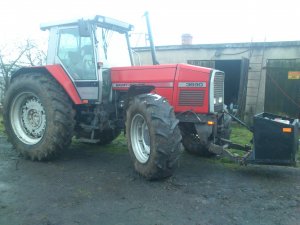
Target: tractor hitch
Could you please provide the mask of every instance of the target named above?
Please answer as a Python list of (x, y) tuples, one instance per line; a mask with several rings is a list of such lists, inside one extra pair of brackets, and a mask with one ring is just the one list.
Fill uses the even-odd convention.
[[(252, 149), (250, 145), (242, 145), (238, 144), (226, 139), (220, 138), (219, 141), (224, 144), (223, 145), (219, 145), (211, 143), (209, 146), (209, 152), (210, 152), (217, 155), (221, 157), (226, 157), (233, 161), (242, 165), (246, 165), (248, 157), (250, 156), (253, 150)], [(245, 154), (243, 155), (234, 154), (227, 149), (237, 149), (245, 152)]]

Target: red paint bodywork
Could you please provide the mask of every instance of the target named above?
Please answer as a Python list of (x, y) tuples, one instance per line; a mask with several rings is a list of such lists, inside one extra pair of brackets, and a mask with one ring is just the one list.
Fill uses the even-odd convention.
[(80, 97), (74, 85), (69, 77), (63, 68), (59, 65), (47, 65), (45, 67), (52, 76), (60, 83), (63, 88), (67, 93), (74, 103), (75, 104), (83, 104), (83, 102)]
[(81, 99), (72, 81), (69, 77), (68, 75), (63, 68), (59, 65), (46, 65), (48, 66), (30, 67), (24, 67), (20, 69), (15, 73), (13, 74), (11, 79), (13, 79), (18, 76), (22, 74), (31, 73), (47, 73), (54, 77), (56, 80), (63, 88), (72, 100), (74, 104), (84, 104), (84, 103)]
[[(146, 85), (151, 85), (155, 86), (154, 92), (168, 99), (169, 103), (173, 106), (175, 112), (183, 112), (191, 109), (193, 112), (205, 114), (209, 112), (209, 94), (210, 80), (212, 69), (183, 64), (173, 64), (171, 65), (136, 66), (128, 67), (117, 67), (111, 68), (111, 77), (113, 88), (113, 90), (120, 91), (127, 91), (131, 85), (135, 84)], [(21, 68), (16, 75), (23, 73), (38, 71), (46, 71), (54, 77), (70, 97), (74, 104), (86, 104), (87, 102), (81, 99), (72, 81), (63, 68), (59, 65), (48, 65), (44, 67)], [(179, 93), (183, 90), (187, 90), (191, 91), (204, 90), (204, 100), (202, 106), (185, 106), (179, 105)], [(206, 82), (206, 87), (179, 87), (179, 82)]]
[[(145, 84), (152, 85), (156, 87), (154, 92), (168, 99), (168, 100), (173, 107), (175, 112), (181, 112), (189, 110), (192, 110), (196, 113), (209, 113), (209, 96), (210, 76), (212, 69), (183, 64), (176, 64), (172, 65), (164, 65), (144, 66), (122, 67), (112, 68), (111, 72), (111, 76), (114, 90), (126, 91), (129, 87), (124, 84)], [(179, 106), (179, 91), (183, 90), (205, 90), (204, 101), (203, 106)], [(206, 87), (178, 87), (179, 82), (206, 82)]]

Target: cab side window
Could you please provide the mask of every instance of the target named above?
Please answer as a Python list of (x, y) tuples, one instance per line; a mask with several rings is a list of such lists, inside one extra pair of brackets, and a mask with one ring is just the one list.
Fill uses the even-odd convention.
[(57, 54), (59, 59), (60, 59), (68, 73), (71, 75), (74, 80), (96, 80), (96, 69), (94, 51), (92, 39), (91, 37), (80, 37), (79, 34), (78, 28), (68, 28), (66, 29), (61, 29), (59, 32), (59, 37), (58, 50)]

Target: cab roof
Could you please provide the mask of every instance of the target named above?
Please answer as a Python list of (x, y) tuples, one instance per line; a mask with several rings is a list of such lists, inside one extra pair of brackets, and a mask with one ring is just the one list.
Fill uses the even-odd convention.
[(40, 29), (44, 31), (45, 30), (51, 29), (53, 27), (69, 26), (76, 25), (83, 21), (104, 28), (116, 31), (122, 33), (126, 33), (132, 30), (134, 26), (125, 22), (121, 21), (111, 18), (99, 15), (95, 16), (90, 18), (84, 18), (69, 20), (56, 22), (48, 23), (44, 23), (40, 25)]

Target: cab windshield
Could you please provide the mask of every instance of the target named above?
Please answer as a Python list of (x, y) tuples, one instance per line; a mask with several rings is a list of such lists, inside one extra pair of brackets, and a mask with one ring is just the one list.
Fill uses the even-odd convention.
[(119, 33), (115, 31), (106, 29), (104, 28), (98, 27), (96, 31), (96, 35), (98, 50), (99, 57), (98, 61), (103, 64), (103, 68), (117, 67), (122, 66), (130, 66), (131, 64), (129, 52), (126, 37), (126, 35), (124, 34)]

